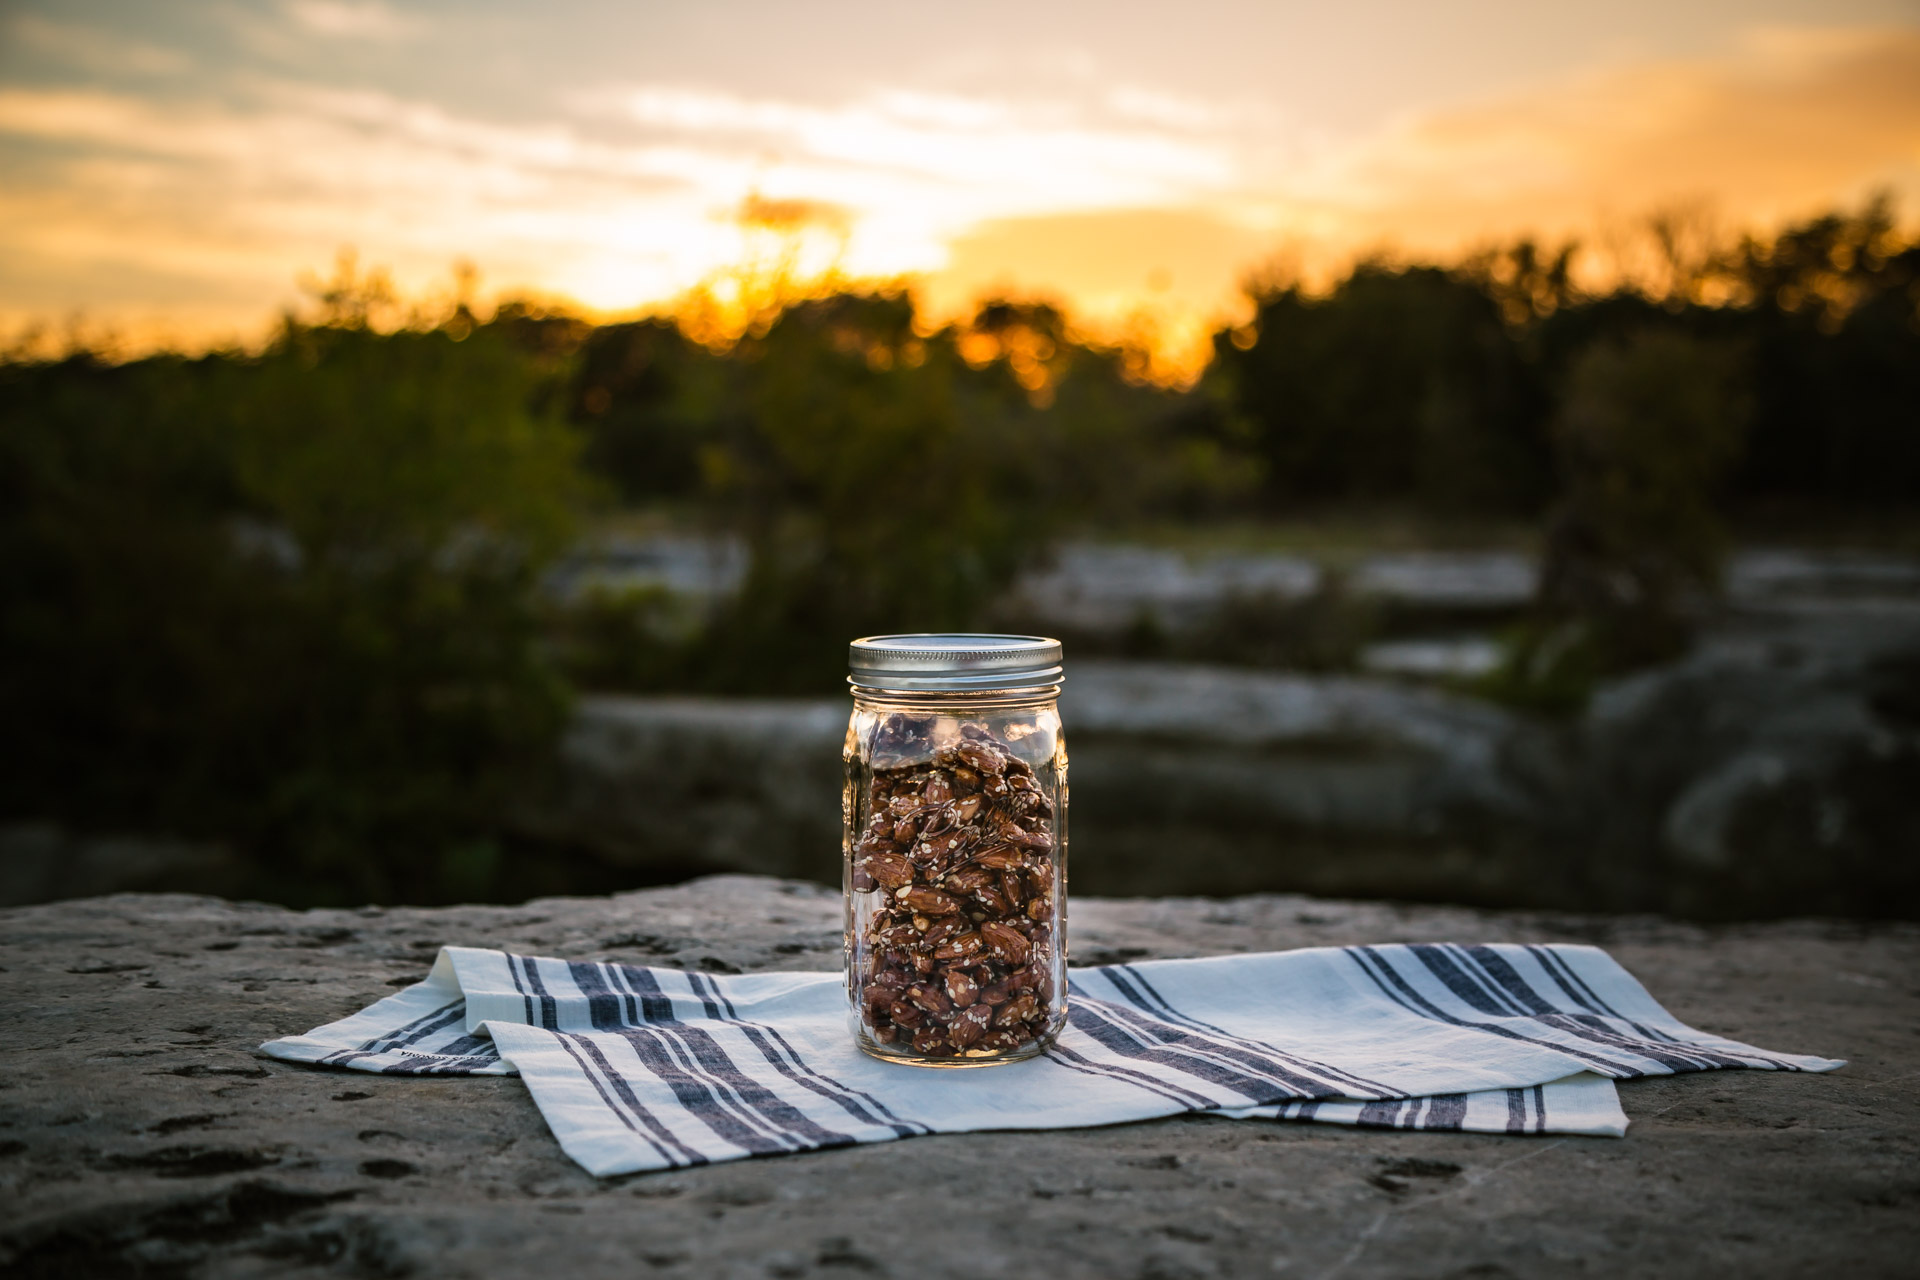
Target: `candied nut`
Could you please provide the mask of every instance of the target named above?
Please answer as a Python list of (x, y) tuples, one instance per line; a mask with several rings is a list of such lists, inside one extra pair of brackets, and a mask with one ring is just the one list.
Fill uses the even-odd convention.
[[(979, 994), (977, 985), (973, 977), (960, 969), (948, 970), (945, 981), (947, 994), (956, 1007), (965, 1008), (977, 1004)], [(878, 988), (869, 988), (870, 992)]]
[(946, 917), (928, 927), (921, 941), (923, 945), (937, 946), (957, 934), (967, 931), (967, 923), (957, 917)]
[(964, 960), (980, 953), (985, 945), (984, 939), (979, 931), (968, 931), (959, 934), (933, 950), (934, 958), (940, 960)]
[(987, 1033), (993, 1010), (985, 1006), (976, 1005), (965, 1010), (955, 1017), (948, 1029), (948, 1040), (957, 1048), (963, 1048), (975, 1042)]
[(1031, 993), (1020, 995), (1009, 1001), (995, 1012), (993, 1020), (995, 1026), (1005, 1028), (1036, 1019), (1042, 1012), (1040, 1005)]
[(949, 894), (935, 889), (920, 887), (909, 887), (898, 891), (898, 897), (908, 906), (918, 913), (930, 916), (955, 914), (961, 910), (961, 903)]
[(867, 872), (876, 882), (890, 890), (896, 891), (909, 885), (913, 878), (913, 865), (904, 855), (890, 851), (872, 853), (864, 861)]
[(994, 916), (1005, 916), (1013, 911), (1011, 904), (994, 888), (982, 888), (972, 896), (986, 908), (987, 913)]
[(995, 920), (979, 925), (977, 932), (995, 957), (1008, 964), (1015, 966), (1024, 965), (1028, 960), (1031, 947), (1029, 940), (1017, 930), (1006, 924)]
[(977, 867), (964, 867), (950, 873), (944, 878), (943, 886), (951, 892), (960, 893), (972, 893), (994, 882), (994, 873), (988, 869)]
[(990, 1058), (1013, 1051), (1046, 1028), (1053, 986), (1051, 928), (1058, 870), (1052, 863), (1051, 804), (1033, 767), (1020, 760), (983, 723), (962, 724), (960, 740), (934, 751), (930, 741), (934, 720), (896, 728), (897, 741), (885, 752), (873, 747), (874, 771), (855, 811), (871, 815), (867, 830), (850, 850), (849, 885), (884, 890), (884, 896), (859, 899), (854, 960), (858, 1009), (875, 1042), (907, 1045), (928, 1058)]
[(987, 742), (965, 737), (955, 748), (956, 755), (967, 765), (983, 775), (999, 775), (1005, 770), (1009, 756), (998, 747)]
[(1052, 845), (1051, 835), (1041, 832), (1030, 832), (1014, 824), (1009, 824), (1000, 831), (1001, 837), (1010, 843), (1041, 851), (1049, 850)]
[(1017, 792), (1006, 799), (1005, 806), (1008, 812), (1022, 818), (1031, 816), (1042, 817), (1048, 816), (1050, 812), (1043, 797), (1035, 793), (1027, 792)]

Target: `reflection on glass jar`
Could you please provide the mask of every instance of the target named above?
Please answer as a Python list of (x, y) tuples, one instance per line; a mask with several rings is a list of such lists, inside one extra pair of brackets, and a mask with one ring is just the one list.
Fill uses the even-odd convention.
[(1040, 637), (942, 635), (872, 637), (852, 645), (854, 708), (846, 741), (845, 850), (847, 988), (853, 1033), (862, 1050), (889, 1060), (941, 1066), (987, 1065), (1030, 1057), (1049, 1045), (1066, 1019), (1065, 940), (1067, 757), (1057, 709), (1060, 645)]

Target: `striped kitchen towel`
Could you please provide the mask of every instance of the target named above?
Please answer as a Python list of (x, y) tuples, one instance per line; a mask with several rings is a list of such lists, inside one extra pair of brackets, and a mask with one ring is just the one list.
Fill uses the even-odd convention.
[(1586, 946), (1399, 945), (1328, 948), (1072, 970), (1069, 1025), (1049, 1052), (1022, 1063), (967, 1070), (914, 1068), (871, 1059), (852, 1045), (840, 974), (779, 972), (729, 976), (445, 947), (428, 978), (341, 1021), (261, 1046), (272, 1057), (392, 1075), (521, 1075), (565, 1152), (598, 1176), (946, 1132), (1091, 1126), (1191, 1112), (1238, 1118), (1302, 1119), (1413, 1129), (1623, 1136), (1626, 1124), (1612, 1080), (1723, 1068), (1829, 1071), (1841, 1062), (1764, 1051), (1680, 1024), (1604, 951)]

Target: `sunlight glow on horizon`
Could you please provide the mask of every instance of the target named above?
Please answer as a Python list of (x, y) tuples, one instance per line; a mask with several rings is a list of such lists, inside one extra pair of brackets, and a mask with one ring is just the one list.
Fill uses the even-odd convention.
[[(599, 319), (656, 311), (754, 255), (738, 212), (749, 198), (842, 211), (830, 251), (808, 250), (848, 278), (909, 281), (935, 319), (959, 316), (988, 294), (1055, 298), (1093, 335), (1136, 334), (1188, 360), (1209, 327), (1242, 318), (1241, 284), (1280, 257), (1311, 278), (1369, 252), (1442, 258), (1522, 234), (1603, 242), (1610, 226), (1680, 204), (1709, 210), (1728, 229), (1759, 228), (1890, 190), (1908, 219), (1920, 208), (1920, 31), (1907, 27), (1745, 28), (1717, 53), (1622, 60), (1402, 111), (1345, 137), (1280, 104), (1226, 91), (1215, 97), (1095, 74), (992, 89), (876, 82), (809, 99), (764, 86), (601, 78), (551, 92), (549, 106), (499, 112), (340, 74), (328, 80), (248, 70), (220, 92), (154, 89), (193, 75), (187, 56), (128, 36), (117, 55), (106, 30), (24, 12), (5, 19), (6, 45), (64, 73), (0, 74), (0, 330), (79, 314), (137, 346), (247, 340), (298, 299), (293, 282), (349, 244), (411, 296), (445, 292), (454, 260), (475, 262), (491, 293), (571, 301)], [(291, 0), (278, 21), (311, 37), (388, 49), (425, 39), (433, 19), (371, 0)]]

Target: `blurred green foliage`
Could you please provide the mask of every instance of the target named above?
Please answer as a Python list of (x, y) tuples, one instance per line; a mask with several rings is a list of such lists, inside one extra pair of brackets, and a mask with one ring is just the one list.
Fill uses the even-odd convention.
[(0, 713), (25, 748), (0, 784), (4, 810), (92, 828), (154, 830), (227, 842), (244, 850), (258, 874), (245, 891), (306, 900), (427, 900), (486, 879), (505, 782), (543, 758), (566, 716), (566, 689), (540, 653), (534, 582), (567, 540), (584, 486), (571, 429), (531, 407), (554, 373), (495, 329), (390, 332), (293, 324), (259, 357), (156, 358), (114, 367), (86, 358), (0, 368), (0, 575), (10, 584), (0, 616)]
[(1678, 655), (1689, 639), (1689, 622), (1717, 590), (1728, 537), (1720, 506), (1726, 478), (1740, 454), (1751, 410), (1743, 354), (1738, 348), (1659, 326), (1594, 343), (1580, 353), (1567, 375), (1551, 430), (1561, 478), (1561, 498), (1548, 518), (1537, 615), (1514, 636), (1507, 661), (1485, 686), (1487, 693), (1553, 713), (1578, 710), (1597, 679)]
[[(843, 676), (845, 642), (862, 633), (963, 628), (1066, 524), (1174, 511), (1245, 489), (1248, 472), (1213, 438), (1214, 416), (1193, 412), (1197, 399), (1131, 377), (1125, 353), (1076, 344), (1058, 311), (1043, 305), (989, 304), (968, 327), (922, 332), (905, 294), (849, 292), (795, 302), (725, 352), (704, 348), (657, 321), (606, 327), (587, 339), (573, 401), (589, 435), (589, 454), (628, 498), (691, 497), (707, 526), (740, 537), (750, 554), (745, 586), (697, 636), (676, 637), (638, 617), (625, 625), (636, 655), (624, 664), (630, 686), (803, 693), (831, 687)], [(603, 597), (585, 604), (604, 635), (620, 602)], [(631, 597), (632, 610), (653, 613), (657, 601)]]
[[(522, 304), (395, 324), (391, 290), (349, 269), (315, 291), (322, 310), (256, 354), (0, 360), (0, 714), (24, 749), (0, 782), (0, 816), (221, 840), (253, 870), (238, 891), (309, 902), (512, 896), (515, 872), (507, 810), (548, 759), (566, 718), (569, 687), (812, 693), (836, 687), (852, 635), (977, 625), (996, 595), (1065, 530), (1292, 516), (1342, 504), (1544, 524), (1546, 588), (1487, 692), (1550, 711), (1576, 708), (1597, 678), (1674, 652), (1695, 602), (1713, 591), (1728, 511), (1783, 501), (1833, 511), (1920, 501), (1920, 253), (1879, 203), (1706, 252), (1669, 254), (1662, 282), (1588, 295), (1575, 286), (1575, 249), (1512, 245), (1446, 268), (1364, 263), (1324, 292), (1284, 283), (1257, 291), (1252, 323), (1217, 335), (1215, 361), (1194, 387), (1155, 386), (1141, 352), (1089, 343), (1045, 303), (991, 301), (966, 323), (932, 327), (900, 291), (844, 288), (783, 299), (725, 344), (664, 318), (601, 326)], [(699, 614), (655, 589), (557, 593), (547, 575), (583, 511), (605, 502), (672, 510), (677, 525), (735, 538), (748, 552), (744, 585)], [(1149, 618), (1116, 644), (1128, 652), (1340, 669), (1382, 624), (1375, 607), (1340, 590), (1303, 602), (1246, 598), (1175, 647)]]
[(1254, 426), (1252, 445), (1265, 462), (1267, 505), (1277, 509), (1306, 502), (1403, 500), (1445, 514), (1493, 508), (1523, 510), (1538, 504), (1548, 479), (1539, 421), (1546, 403), (1538, 370), (1531, 367), (1493, 297), (1473, 280), (1432, 266), (1399, 270), (1365, 263), (1323, 296), (1311, 296), (1295, 284), (1259, 296), (1252, 334), (1223, 335), (1217, 344), (1218, 376), (1230, 382), (1237, 407)]

